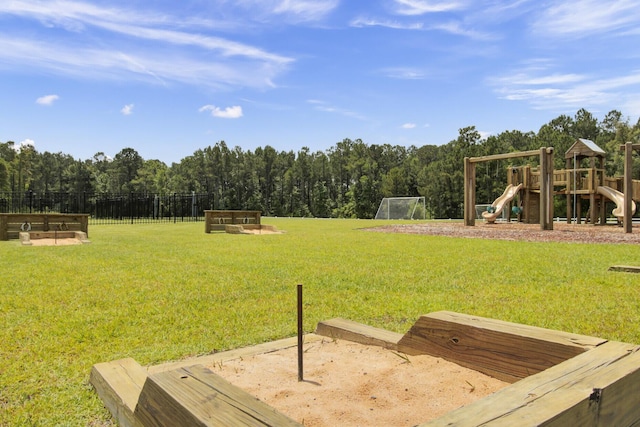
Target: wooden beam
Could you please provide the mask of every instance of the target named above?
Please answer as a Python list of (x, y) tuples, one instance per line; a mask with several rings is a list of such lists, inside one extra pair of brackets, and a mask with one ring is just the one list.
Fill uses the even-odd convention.
[(621, 151), (624, 151), (626, 146), (626, 144), (631, 144), (633, 150), (637, 150), (640, 151), (640, 143), (635, 143), (635, 144), (628, 142), (624, 144), (621, 144), (619, 147)]
[(132, 358), (127, 358), (110, 362), (100, 363), (93, 366), (90, 375), (90, 382), (103, 402), (114, 418), (118, 420), (119, 424), (124, 427), (137, 427), (133, 414), (141, 391), (147, 377), (147, 371)]
[[(177, 369), (183, 367), (199, 364), (209, 366), (213, 366), (217, 363), (236, 359), (245, 358), (252, 356), (276, 351), (297, 346), (297, 336), (260, 344), (211, 354), (204, 356), (200, 356), (174, 362), (170, 362), (149, 367), (149, 374)], [(307, 334), (304, 339), (305, 343), (313, 343), (325, 338), (314, 334)]]
[(398, 350), (411, 355), (426, 354), (442, 358), (508, 382), (513, 382), (544, 370), (604, 343), (603, 339), (496, 320), (445, 311), (422, 315), (398, 343)]
[(134, 414), (135, 419), (142, 426), (191, 426), (195, 427), (244, 425), (249, 426), (281, 426), (300, 427), (301, 425), (243, 390), (227, 381), (202, 365), (197, 365), (154, 374), (148, 377), (143, 387)]
[(535, 156), (539, 155), (540, 151), (538, 150), (530, 150), (532, 151), (527, 151), (507, 153), (477, 157), (473, 157), (469, 158), (470, 163), (476, 163), (497, 160)]
[(608, 342), (598, 347), (537, 374), (524, 379), (489, 396), (420, 426), (425, 427), (441, 427), (454, 425), (458, 427), (487, 426), (540, 426), (553, 427), (576, 426), (623, 426), (637, 425), (640, 421), (640, 353), (634, 345), (616, 342)]
[(379, 346), (388, 349), (397, 350), (399, 341), (403, 336), (403, 334), (393, 332), (340, 318), (335, 318), (318, 323), (315, 334), (335, 339), (341, 339), (366, 345), (370, 345)]
[(629, 266), (618, 265), (614, 266), (610, 266), (608, 270), (610, 271), (623, 272), (636, 273), (640, 273), (640, 267), (638, 266)]

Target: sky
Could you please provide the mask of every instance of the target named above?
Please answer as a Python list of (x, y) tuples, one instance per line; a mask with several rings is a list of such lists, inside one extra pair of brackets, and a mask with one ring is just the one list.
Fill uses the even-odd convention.
[(279, 151), (326, 151), (345, 138), (362, 140), (367, 144), (386, 144), (408, 146), (443, 145), (457, 138), (459, 129), (472, 125), (485, 137), (509, 130), (534, 131), (563, 113), (572, 117), (582, 107), (599, 119), (615, 108), (634, 125), (640, 115), (640, 0), (179, 0), (1, 0), (0, 9), (0, 141), (34, 146), (38, 152), (64, 153), (86, 161), (99, 152), (112, 157), (126, 147), (135, 149), (145, 160), (158, 159), (169, 165), (220, 141), (246, 151), (269, 145)]

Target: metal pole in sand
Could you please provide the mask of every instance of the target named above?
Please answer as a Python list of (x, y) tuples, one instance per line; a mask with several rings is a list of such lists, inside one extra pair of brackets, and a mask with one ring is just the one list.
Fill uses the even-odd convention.
[(298, 335), (298, 381), (303, 381), (303, 313), (302, 290), (302, 284), (297, 284), (297, 303)]

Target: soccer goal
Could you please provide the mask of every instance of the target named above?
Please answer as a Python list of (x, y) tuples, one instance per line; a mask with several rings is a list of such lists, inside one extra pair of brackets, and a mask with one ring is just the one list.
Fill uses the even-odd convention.
[(375, 219), (426, 219), (426, 214), (425, 197), (391, 197), (389, 198), (383, 198), (377, 212)]

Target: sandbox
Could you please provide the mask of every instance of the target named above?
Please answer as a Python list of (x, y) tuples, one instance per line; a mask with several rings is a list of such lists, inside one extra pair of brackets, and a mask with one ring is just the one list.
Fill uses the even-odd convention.
[(90, 243), (87, 237), (86, 233), (78, 231), (42, 231), (38, 232), (19, 232), (19, 239), (22, 245), (29, 246), (44, 246), (67, 245), (85, 244)]
[(0, 240), (19, 239), (23, 245), (63, 245), (89, 243), (88, 236), (88, 214), (35, 213), (0, 213)]
[[(297, 344), (295, 338), (144, 368), (130, 358), (93, 365), (90, 380), (107, 407), (122, 426), (195, 425), (199, 426), (234, 425), (310, 426), (364, 424), (349, 417), (363, 415), (366, 425), (391, 425), (380, 415), (388, 415), (405, 397), (413, 410), (391, 418), (397, 426), (420, 424), (424, 426), (529, 425), (565, 426), (630, 425), (640, 422), (640, 353), (635, 345), (450, 312), (436, 312), (420, 317), (407, 333), (400, 334), (341, 319), (320, 322), (314, 334), (305, 335), (305, 363), (309, 372), (300, 385), (293, 373), (296, 369), (282, 355)], [(288, 397), (298, 396), (295, 404), (302, 409), (316, 407), (317, 413), (295, 414), (286, 407)], [(376, 372), (374, 365), (381, 363), (372, 354), (380, 351), (392, 360), (385, 371)], [(329, 383), (355, 383), (357, 387), (341, 395), (329, 388)], [(335, 365), (363, 357), (338, 379), (330, 373), (339, 371)], [(467, 399), (454, 403), (454, 408), (442, 406), (454, 395)], [(331, 407), (323, 405), (318, 395), (333, 400)], [(339, 418), (322, 418), (337, 410)], [(365, 397), (364, 406), (355, 399), (357, 394)], [(423, 386), (417, 381), (426, 378), (433, 382)], [(423, 365), (421, 357), (426, 355), (432, 358)], [(401, 370), (406, 370), (397, 382), (394, 378)], [(274, 371), (274, 378), (266, 376), (268, 370)], [(387, 387), (394, 382), (401, 387)], [(320, 394), (312, 397), (312, 389)], [(336, 351), (321, 355), (324, 350)]]

